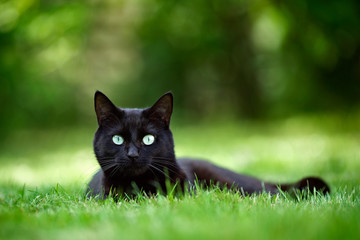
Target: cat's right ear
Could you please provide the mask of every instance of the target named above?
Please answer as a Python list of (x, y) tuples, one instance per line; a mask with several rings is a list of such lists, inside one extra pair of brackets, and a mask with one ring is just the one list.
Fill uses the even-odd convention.
[(100, 125), (106, 121), (115, 118), (115, 114), (118, 110), (116, 106), (101, 92), (96, 90), (94, 98), (95, 110), (97, 117), (98, 124)]
[(169, 126), (170, 122), (170, 120), (173, 108), (173, 96), (171, 92), (169, 92), (160, 97), (160, 98), (152, 107), (146, 110), (145, 111), (149, 118), (154, 120), (163, 122), (167, 126)]

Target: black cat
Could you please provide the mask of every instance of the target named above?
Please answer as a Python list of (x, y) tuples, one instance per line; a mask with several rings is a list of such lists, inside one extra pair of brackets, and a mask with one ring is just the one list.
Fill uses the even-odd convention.
[(278, 184), (263, 182), (253, 177), (242, 175), (215, 165), (206, 161), (190, 159), (175, 159), (173, 137), (169, 127), (173, 106), (173, 96), (170, 92), (162, 96), (152, 107), (143, 109), (128, 109), (118, 108), (102, 93), (98, 91), (95, 94), (95, 109), (99, 126), (93, 142), (95, 154), (101, 168), (94, 176), (88, 186), (87, 195), (92, 196), (98, 195), (103, 198), (107, 197), (111, 191), (117, 193), (124, 193), (131, 195), (140, 190), (148, 194), (153, 194), (160, 191), (167, 193), (167, 183), (178, 184), (184, 190), (185, 185), (194, 186), (196, 181), (207, 186), (211, 183), (217, 184), (221, 187), (231, 188), (240, 191), (244, 194), (259, 193), (265, 191), (275, 195), (280, 189), (284, 191), (309, 189), (311, 191), (315, 189), (324, 193), (331, 192), (328, 186), (322, 179), (315, 177), (309, 177), (292, 184)]

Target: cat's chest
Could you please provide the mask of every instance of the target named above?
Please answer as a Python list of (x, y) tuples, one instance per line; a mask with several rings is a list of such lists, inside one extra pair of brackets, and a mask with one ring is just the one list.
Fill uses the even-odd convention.
[(122, 194), (122, 193), (131, 194), (136, 194), (140, 192), (144, 192), (150, 194), (155, 194), (160, 191), (165, 191), (166, 187), (165, 179), (161, 178), (153, 177), (146, 176), (148, 177), (142, 177), (142, 178), (127, 180), (129, 179), (108, 179), (105, 177), (103, 181), (104, 187), (105, 189), (105, 193), (108, 194), (111, 192), (116, 192)]

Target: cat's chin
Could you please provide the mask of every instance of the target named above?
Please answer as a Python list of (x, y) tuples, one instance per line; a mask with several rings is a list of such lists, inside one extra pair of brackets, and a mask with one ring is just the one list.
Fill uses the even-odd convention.
[(149, 168), (146, 166), (140, 166), (142, 167), (136, 166), (132, 166), (128, 168), (126, 172), (127, 176), (130, 176), (135, 177), (143, 174), (148, 171)]

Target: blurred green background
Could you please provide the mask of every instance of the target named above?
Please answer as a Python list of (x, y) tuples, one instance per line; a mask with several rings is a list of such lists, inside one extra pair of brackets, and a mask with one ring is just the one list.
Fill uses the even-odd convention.
[(303, 112), (342, 112), (358, 110), (360, 102), (360, 6), (357, 0), (339, 1), (283, 1), (270, 0), (246, 1), (194, 0), (171, 1), (166, 0), (70, 1), (6, 0), (0, 2), (0, 75), (1, 79), (0, 98), (1, 131), (11, 131), (18, 128), (70, 126), (94, 122), (93, 105), (93, 94), (96, 89), (102, 90), (121, 106), (136, 107), (150, 105), (163, 93), (170, 90), (175, 94), (176, 112), (182, 111), (182, 116), (205, 117), (223, 114), (239, 118), (258, 118), (281, 117)]
[[(1, 163), (14, 180), (18, 174), (23, 179), (35, 179), (39, 175), (39, 179), (50, 179), (55, 175), (47, 170), (33, 173), (24, 162), (31, 161), (33, 165), (60, 164), (55, 167), (59, 172), (71, 171), (66, 164), (77, 159), (92, 159), (91, 170), (97, 169), (91, 150), (91, 139), (97, 124), (93, 107), (94, 90), (101, 90), (120, 107), (143, 107), (151, 105), (162, 94), (170, 90), (175, 94), (175, 106), (173, 126), (177, 145), (177, 153), (205, 157), (210, 150), (211, 159), (228, 159), (223, 165), (235, 166), (250, 173), (276, 172), (275, 168), (282, 166), (282, 161), (310, 161), (320, 158), (317, 170), (298, 165), (286, 165), (289, 174), (301, 168), (308, 173), (323, 174), (332, 170), (342, 172), (360, 169), (358, 145), (360, 110), (360, 4), (358, 0), (338, 1), (216, 0), (100, 0), (77, 1), (1, 0), (0, 5), (0, 99)], [(73, 176), (85, 165), (83, 160), (74, 169)], [(215, 147), (223, 144), (225, 151)], [(342, 163), (344, 158), (348, 161), (346, 166)], [(251, 144), (250, 150), (245, 145)]]

